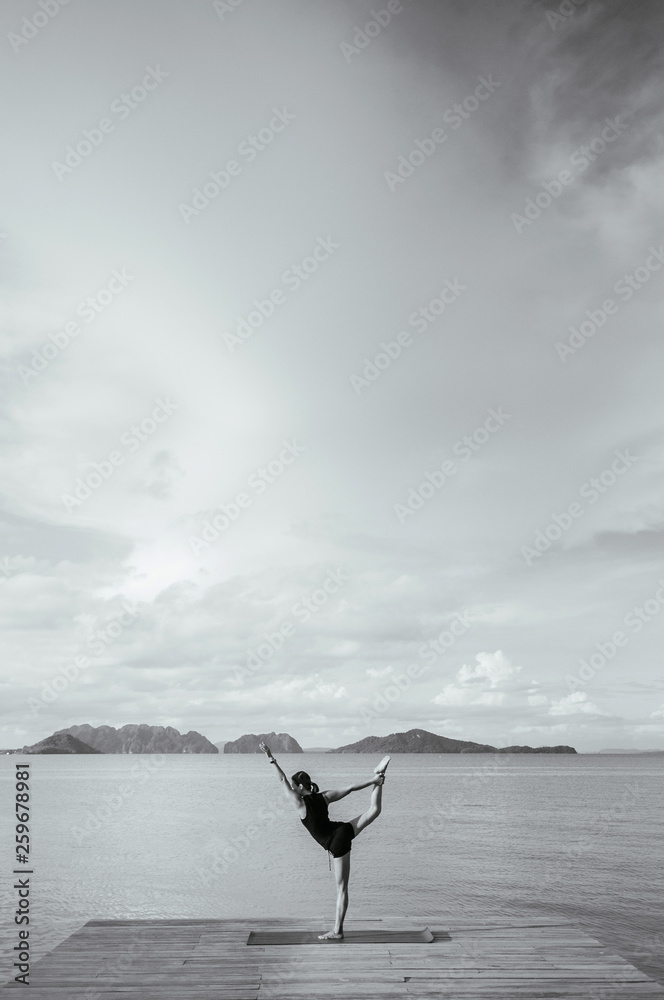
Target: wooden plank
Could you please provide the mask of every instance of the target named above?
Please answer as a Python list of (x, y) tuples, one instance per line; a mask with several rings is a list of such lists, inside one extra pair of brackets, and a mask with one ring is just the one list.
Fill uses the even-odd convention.
[[(383, 1000), (414, 997), (442, 1000), (537, 1000), (548, 997), (581, 1000), (664, 1000), (664, 988), (578, 927), (558, 920), (515, 920), (503, 918), (453, 920), (447, 914), (429, 922), (433, 938), (426, 947), (409, 941), (428, 922), (412, 915), (401, 921), (395, 916), (349, 921), (345, 942), (320, 942), (312, 927), (321, 926), (321, 918), (248, 920), (153, 920), (91, 921), (33, 965), (29, 1000), (89, 1000), (92, 988), (95, 1000), (314, 1000)], [(247, 946), (248, 936), (282, 934), (280, 945), (266, 943)], [(305, 949), (299, 944), (284, 944), (283, 934), (314, 939)], [(394, 942), (395, 931), (405, 932), (406, 941)], [(24, 988), (12, 981), (2, 989)], [(351, 941), (360, 946), (345, 948)]]

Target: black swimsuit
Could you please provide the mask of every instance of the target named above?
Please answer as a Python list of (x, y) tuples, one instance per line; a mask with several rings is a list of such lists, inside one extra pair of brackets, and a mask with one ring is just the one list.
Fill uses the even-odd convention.
[(341, 857), (351, 851), (351, 842), (355, 835), (352, 823), (333, 821), (329, 819), (328, 806), (323, 794), (318, 791), (304, 797), (307, 813), (301, 821), (316, 841), (336, 858)]

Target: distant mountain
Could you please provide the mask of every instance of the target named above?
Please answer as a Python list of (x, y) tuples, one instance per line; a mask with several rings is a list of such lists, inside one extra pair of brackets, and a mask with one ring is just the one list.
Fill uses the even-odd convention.
[(608, 749), (603, 749), (595, 752), (601, 754), (633, 754), (656, 753), (664, 753), (664, 750), (655, 749), (643, 750), (636, 748), (630, 748), (626, 749), (622, 748), (612, 748)]
[(214, 743), (214, 744), (217, 748), (219, 752), (223, 753), (224, 746), (225, 746), (228, 741), (219, 741)]
[(48, 737), (31, 746), (26, 746), (16, 753), (27, 754), (98, 754), (103, 752), (67, 733), (60, 732)]
[(226, 743), (223, 749), (223, 753), (260, 753), (259, 744), (264, 741), (269, 747), (273, 754), (282, 753), (303, 753), (301, 746), (293, 737), (284, 733), (277, 734), (273, 732), (259, 735), (252, 734), (244, 735), (237, 740)]
[(419, 729), (413, 729), (403, 733), (397, 733), (384, 737), (371, 736), (353, 744), (340, 747), (329, 751), (331, 753), (369, 753), (373, 754), (392, 753), (458, 753), (462, 752), (483, 753), (495, 752), (496, 748), (492, 746), (473, 742), (450, 739)]
[(218, 748), (198, 732), (192, 731), (182, 735), (175, 729), (171, 727), (129, 724), (119, 729), (109, 726), (93, 727), (87, 724), (71, 726), (67, 729), (59, 731), (54, 735), (69, 734), (83, 741), (100, 752), (117, 754), (128, 753), (219, 753)]
[(333, 749), (329, 747), (309, 747), (307, 748), (303, 748), (303, 753), (321, 753), (328, 752)]
[(532, 748), (525, 746), (518, 746), (499, 749), (494, 746), (467, 741), (451, 739), (419, 729), (413, 729), (403, 733), (397, 733), (384, 737), (368, 737), (358, 742), (327, 751), (331, 753), (369, 753), (373, 754), (394, 753), (577, 753), (573, 747), (564, 746)]
[(512, 746), (503, 748), (499, 748), (496, 752), (501, 753), (556, 753), (554, 754), (571, 753), (576, 754), (577, 752), (574, 748), (568, 745), (557, 745), (553, 746), (546, 746), (534, 748), (527, 746)]

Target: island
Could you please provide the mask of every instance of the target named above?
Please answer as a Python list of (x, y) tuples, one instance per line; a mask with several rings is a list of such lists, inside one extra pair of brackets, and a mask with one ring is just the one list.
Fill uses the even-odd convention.
[(194, 753), (253, 754), (260, 753), (260, 743), (266, 743), (274, 754), (330, 753), (335, 754), (348, 753), (381, 755), (402, 753), (547, 754), (577, 754), (575, 747), (564, 745), (532, 747), (525, 745), (516, 745), (499, 748), (488, 744), (449, 738), (418, 728), (381, 737), (369, 736), (354, 743), (334, 748), (324, 747), (311, 747), (304, 750), (295, 738), (287, 733), (245, 734), (236, 740), (213, 743), (196, 731), (181, 734), (172, 727), (129, 724), (119, 729), (106, 725), (94, 727), (87, 723), (60, 730), (30, 747), (26, 746), (21, 750), (8, 750), (4, 753), (58, 753), (153, 754)]
[(521, 746), (517, 745), (503, 748), (499, 748), (494, 752), (501, 753), (551, 753), (556, 754), (569, 753), (576, 754), (577, 752), (574, 747), (567, 745), (542, 746), (534, 748), (526, 745)]
[(87, 724), (73, 726), (56, 732), (53, 736), (70, 735), (82, 741), (99, 752), (117, 754), (131, 753), (160, 754), (183, 753), (219, 753), (218, 748), (205, 737), (194, 730), (182, 735), (172, 727), (129, 724), (119, 729), (106, 725), (94, 727)]
[(384, 737), (369, 736), (357, 742), (327, 751), (329, 753), (361, 753), (374, 754), (397, 753), (553, 753), (577, 753), (573, 747), (561, 745), (535, 748), (524, 746), (515, 746), (502, 748), (470, 741), (451, 739), (420, 729), (412, 729), (406, 732), (394, 733)]
[(103, 753), (68, 733), (56, 733), (30, 746), (25, 746), (20, 750), (12, 751), (23, 755), (28, 754), (96, 754)]
[(260, 753), (259, 743), (264, 742), (274, 754), (281, 753), (303, 753), (302, 747), (290, 734), (273, 732), (264, 734), (247, 734), (234, 741), (228, 742), (223, 747), (223, 754)]

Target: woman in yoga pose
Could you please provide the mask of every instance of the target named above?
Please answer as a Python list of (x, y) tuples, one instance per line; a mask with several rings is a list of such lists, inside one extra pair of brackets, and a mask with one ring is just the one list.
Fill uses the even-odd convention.
[[(260, 748), (275, 766), (285, 793), (296, 809), (302, 822), (315, 840), (333, 856), (337, 887), (337, 900), (335, 925), (332, 931), (319, 935), (320, 940), (343, 939), (343, 923), (348, 904), (348, 885), (350, 869), (350, 853), (352, 840), (378, 817), (381, 811), (382, 787), (390, 757), (386, 756), (374, 770), (375, 777), (368, 781), (337, 790), (319, 791), (318, 785), (314, 783), (305, 771), (293, 773), (290, 782), (277, 763), (268, 746), (261, 742)], [(367, 810), (348, 822), (331, 821), (328, 815), (328, 804), (343, 798), (352, 792), (374, 785), (370, 805)]]

